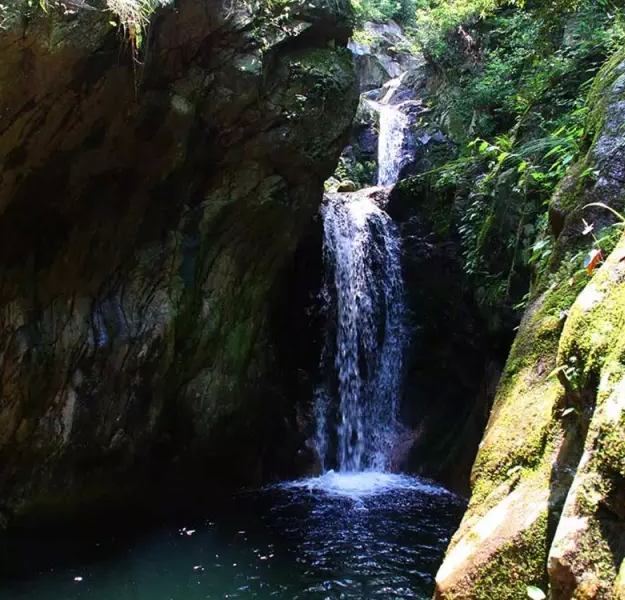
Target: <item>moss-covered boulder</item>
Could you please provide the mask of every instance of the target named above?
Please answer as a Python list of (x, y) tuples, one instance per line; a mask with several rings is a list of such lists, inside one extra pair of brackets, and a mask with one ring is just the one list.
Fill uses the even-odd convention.
[(105, 12), (49, 6), (48, 11), (28, 10), (0, 35), (0, 183), (0, 485), (4, 511), (21, 514), (71, 507), (139, 488), (157, 474), (194, 470), (194, 486), (220, 477), (258, 481), (291, 468), (298, 442), (295, 404), (274, 361), (271, 309), (302, 231), (321, 203), (324, 179), (331, 173), (347, 137), (358, 99), (356, 76), (347, 42), (351, 29), (348, 1), (260, 3), (183, 0), (156, 13), (137, 55)]
[[(583, 453), (558, 524), (549, 555), (549, 568), (552, 596), (554, 600), (574, 598), (612, 598), (612, 592), (625, 551), (625, 239), (623, 239), (598, 273), (579, 296), (571, 310), (560, 341), (558, 363), (574, 364), (577, 371), (574, 375), (584, 384), (590, 387), (596, 396)], [(581, 412), (593, 407), (571, 406), (574, 410), (570, 418), (583, 419)]]
[[(554, 199), (552, 224), (557, 238), (552, 259), (529, 304), (501, 380), (489, 423), (472, 472), (472, 495), (470, 505), (437, 576), (436, 599), (527, 599), (529, 586), (539, 587), (556, 600), (617, 599), (623, 584), (617, 578), (625, 553), (625, 462), (625, 387), (625, 243), (619, 228), (608, 229), (614, 222), (614, 215), (606, 208), (585, 206), (596, 201), (621, 212), (625, 204), (625, 191), (622, 186), (625, 164), (622, 124), (625, 118), (625, 67), (622, 54), (610, 62), (598, 76), (592, 96), (594, 110), (588, 125), (595, 135), (587, 155), (571, 172)], [(603, 252), (607, 259), (596, 271), (587, 256), (596, 249), (582, 219), (591, 223), (611, 241)], [(589, 168), (599, 173), (595, 181), (582, 175)]]

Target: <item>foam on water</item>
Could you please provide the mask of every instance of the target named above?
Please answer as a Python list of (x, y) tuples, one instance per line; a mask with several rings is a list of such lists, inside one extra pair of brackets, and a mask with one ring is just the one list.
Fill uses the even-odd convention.
[(403, 491), (413, 491), (429, 495), (439, 495), (454, 496), (451, 492), (444, 488), (416, 477), (377, 471), (347, 472), (336, 472), (332, 470), (320, 476), (281, 484), (284, 489), (303, 489), (325, 493), (332, 496), (340, 496), (359, 499), (382, 495), (392, 492)]

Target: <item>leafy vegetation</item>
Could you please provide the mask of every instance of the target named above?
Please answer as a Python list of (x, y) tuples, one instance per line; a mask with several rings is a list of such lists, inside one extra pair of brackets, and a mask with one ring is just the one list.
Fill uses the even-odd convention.
[(107, 0), (107, 4), (110, 11), (115, 15), (118, 20), (120, 25), (136, 50), (139, 50), (143, 44), (145, 31), (149, 25), (151, 16), (157, 8), (169, 4), (171, 0)]
[[(465, 272), (472, 280), (478, 302), (487, 314), (504, 313), (515, 319), (527, 300), (528, 283), (537, 284), (546, 271), (555, 245), (547, 214), (548, 203), (572, 166), (581, 165), (576, 177), (580, 185), (589, 185), (598, 174), (583, 161), (601, 124), (593, 94), (592, 83), (600, 69), (625, 42), (625, 14), (623, 0), (556, 0), (545, 4), (532, 0), (415, 0), (396, 2), (385, 0), (351, 0), (360, 20), (398, 20), (429, 62), (432, 74), (431, 115), (455, 146), (455, 158), (429, 174), (430, 187), (446, 206), (452, 203), (450, 219), (462, 242)], [(364, 164), (357, 174), (351, 164), (340, 165), (336, 175), (366, 186), (370, 182)], [(613, 232), (599, 232), (599, 239), (611, 238)], [(597, 245), (589, 238), (589, 253)]]
[(366, 161), (362, 162), (353, 160), (343, 155), (339, 160), (334, 176), (338, 181), (352, 181), (355, 185), (357, 189), (361, 189), (373, 185), (375, 182), (377, 171), (377, 164), (373, 161)]
[(417, 0), (350, 0), (358, 21), (372, 21), (381, 22), (390, 20), (394, 20), (405, 26), (414, 25)]
[[(620, 2), (575, 0), (543, 4), (526, 1), (478, 0), (420, 0), (417, 5), (415, 35), (439, 82), (432, 106), (440, 123), (459, 150), (456, 158), (431, 174), (437, 194), (447, 198), (451, 193), (464, 255), (465, 270), (474, 281), (479, 303), (486, 309), (510, 310), (522, 307), (528, 279), (538, 281), (548, 263), (553, 241), (548, 227), (547, 203), (570, 167), (587, 153), (597, 127), (587, 98), (593, 79), (606, 60), (625, 42), (625, 14)], [(579, 179), (583, 185), (597, 176), (592, 169), (583, 167)]]

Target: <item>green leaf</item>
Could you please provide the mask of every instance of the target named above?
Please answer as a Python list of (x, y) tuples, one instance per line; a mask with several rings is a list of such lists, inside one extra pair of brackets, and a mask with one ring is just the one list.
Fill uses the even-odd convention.
[(566, 365), (561, 365), (563, 366), (558, 367), (548, 374), (547, 379), (550, 379), (556, 376), (561, 372), (565, 372), (566, 370)]
[(546, 596), (544, 592), (539, 588), (535, 586), (527, 586), (527, 593), (528, 597), (532, 600), (545, 600)]
[(596, 174), (596, 170), (591, 167), (589, 167), (584, 170), (580, 175), (580, 180), (582, 180), (589, 176), (593, 175), (594, 177)]
[(547, 158), (555, 154), (560, 153), (564, 150), (564, 149), (562, 145), (558, 145), (553, 148), (548, 152), (545, 154), (545, 158)]

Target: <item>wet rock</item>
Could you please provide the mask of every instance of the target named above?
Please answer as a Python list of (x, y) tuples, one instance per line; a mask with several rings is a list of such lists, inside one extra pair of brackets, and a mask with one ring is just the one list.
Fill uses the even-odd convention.
[(382, 89), (380, 97), (381, 102), (391, 105), (396, 105), (411, 100), (418, 100), (424, 104), (427, 100), (429, 96), (429, 91), (428, 87), (429, 77), (428, 67), (424, 58), (416, 55), (415, 62), (409, 70), (402, 73), (396, 78), (386, 82)]
[(397, 23), (391, 21), (386, 23), (367, 22), (349, 44), (350, 50), (354, 53), (361, 92), (365, 92), (381, 87), (390, 79), (397, 77), (403, 73), (412, 69), (419, 61), (414, 48)]
[[(469, 496), (469, 473), (486, 423), (509, 343), (487, 335), (486, 327), (472, 299), (469, 283), (463, 268), (462, 251), (455, 234), (449, 199), (438, 197), (428, 186), (428, 177), (414, 177), (402, 181), (392, 189), (387, 210), (399, 227), (403, 243), (402, 261), (408, 310), (409, 343), (405, 356), (405, 373), (402, 412), (403, 423), (410, 429), (404, 444), (407, 448), (399, 467), (440, 481), (455, 491)], [(433, 153), (429, 160), (438, 160)]]

